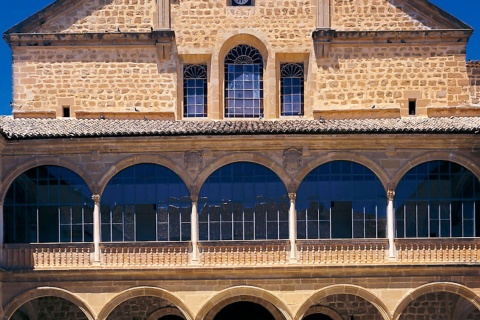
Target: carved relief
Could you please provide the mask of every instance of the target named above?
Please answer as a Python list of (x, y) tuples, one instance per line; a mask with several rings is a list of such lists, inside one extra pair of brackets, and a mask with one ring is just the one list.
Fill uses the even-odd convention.
[(302, 152), (295, 148), (291, 148), (289, 149), (284, 151), (283, 158), (283, 166), (286, 170), (291, 171), (297, 171), (302, 165)]
[(190, 171), (196, 171), (200, 170), (203, 166), (203, 153), (199, 151), (190, 151), (185, 153), (184, 160), (185, 168)]

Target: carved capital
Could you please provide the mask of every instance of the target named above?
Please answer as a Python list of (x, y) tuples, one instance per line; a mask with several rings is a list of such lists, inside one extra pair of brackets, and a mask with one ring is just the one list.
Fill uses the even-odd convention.
[(199, 192), (198, 187), (194, 186), (191, 186), (190, 189), (190, 197), (192, 202), (198, 202)]
[(101, 196), (96, 194), (94, 194), (93, 196), (92, 194), (92, 199), (96, 204), (100, 203), (101, 199)]
[(290, 201), (296, 201), (296, 193), (288, 193), (288, 194)]
[(394, 200), (395, 192), (393, 189), (389, 189), (387, 192), (387, 197), (388, 201), (392, 201)]

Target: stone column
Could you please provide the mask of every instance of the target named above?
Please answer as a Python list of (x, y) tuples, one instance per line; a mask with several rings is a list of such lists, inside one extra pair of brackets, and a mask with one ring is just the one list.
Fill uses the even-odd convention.
[(332, 0), (317, 0), (317, 29), (330, 29), (331, 27), (331, 23), (330, 12), (331, 8), (330, 1)]
[(290, 251), (290, 261), (292, 261), (296, 260), (296, 240), (297, 236), (296, 219), (296, 208), (295, 204), (296, 200), (296, 193), (289, 193), (290, 204), (289, 211), (289, 238), (291, 250)]
[(157, 4), (157, 24), (156, 29), (158, 30), (169, 29), (171, 28), (170, 21), (170, 0), (156, 0)]
[(395, 252), (394, 231), (394, 207), (393, 202), (395, 194), (395, 191), (391, 189), (387, 191), (388, 206), (387, 204), (387, 231), (389, 246), (389, 259), (395, 259)]
[(93, 233), (94, 245), (94, 263), (96, 264), (100, 264), (100, 258), (101, 254), (100, 250), (101, 234), (101, 227), (100, 206), (100, 202), (101, 198), (100, 195), (93, 195), (92, 198), (94, 202), (93, 221), (94, 235)]
[(0, 201), (0, 244), (2, 244), (5, 242), (4, 227), (4, 218), (3, 211), (4, 213), (3, 206), (4, 206), (3, 202)]
[(195, 194), (191, 196), (192, 205), (191, 216), (191, 231), (192, 253), (192, 260), (193, 264), (198, 262), (198, 257), (199, 253), (198, 248), (198, 239), (199, 241), (198, 228), (198, 196), (199, 195)]

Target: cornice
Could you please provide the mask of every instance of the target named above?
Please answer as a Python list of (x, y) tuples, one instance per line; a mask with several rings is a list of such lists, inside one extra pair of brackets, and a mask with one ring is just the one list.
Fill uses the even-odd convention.
[(4, 39), (10, 47), (19, 47), (23, 46), (32, 47), (71, 46), (98, 46), (107, 45), (111, 46), (140, 45), (146, 45), (169, 44), (175, 39), (175, 33), (171, 30), (156, 30), (149, 32), (119, 32), (111, 33), (107, 32), (103, 33), (20, 33), (4, 34)]

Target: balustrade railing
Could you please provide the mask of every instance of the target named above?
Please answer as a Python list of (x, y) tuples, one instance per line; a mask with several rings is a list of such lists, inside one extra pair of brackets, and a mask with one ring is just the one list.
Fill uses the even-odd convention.
[(374, 240), (353, 239), (355, 240), (300, 240), (297, 242), (298, 260), (299, 264), (314, 265), (335, 265), (340, 264), (344, 265), (353, 264), (378, 264), (385, 263), (387, 259), (388, 242), (384, 239)]
[(396, 239), (397, 255), (397, 262), (402, 263), (476, 263), (480, 262), (480, 254), (478, 250), (480, 247), (480, 239), (450, 238), (452, 239)]
[(103, 244), (101, 247), (101, 267), (112, 268), (148, 267), (178, 267), (187, 266), (189, 262), (190, 243), (171, 243), (121, 243)]
[(91, 256), (93, 252), (93, 244), (80, 244), (7, 244), (2, 246), (0, 250), (0, 266), (5, 269), (9, 270), (26, 269), (57, 269), (80, 268), (87, 268), (91, 266)]
[(200, 258), (200, 264), (203, 266), (241, 266), (284, 265), (288, 262), (288, 246), (286, 242), (253, 242), (245, 242), (208, 242), (199, 244)]
[(245, 267), (309, 265), (313, 266), (332, 265), (403, 264), (442, 264), (449, 263), (464, 264), (480, 263), (480, 239), (395, 239), (396, 253), (395, 259), (388, 259), (388, 241), (384, 239), (297, 240), (296, 249), (296, 259), (290, 259), (290, 245), (288, 241), (263, 241), (199, 242), (198, 247), (198, 261), (192, 261), (192, 247), (190, 242), (105, 243), (101, 244), (100, 262), (93, 262), (94, 252), (93, 244), (84, 243), (72, 244), (63, 243), (47, 244), (4, 244), (0, 246), (0, 267), (6, 270), (28, 270), (106, 268), (114, 269), (131, 268), (147, 268), (168, 267), (172, 268), (193, 267)]

